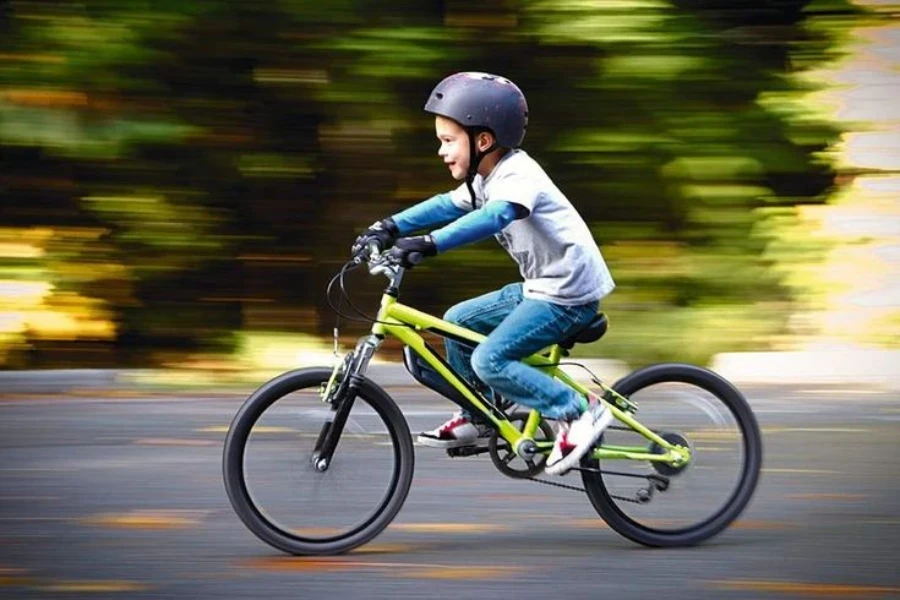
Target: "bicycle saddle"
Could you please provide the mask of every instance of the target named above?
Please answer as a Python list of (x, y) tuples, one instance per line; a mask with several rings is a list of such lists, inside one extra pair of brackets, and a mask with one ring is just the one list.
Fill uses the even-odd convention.
[(604, 313), (598, 313), (589, 324), (579, 331), (561, 341), (558, 345), (564, 349), (569, 350), (577, 343), (589, 343), (599, 339), (606, 333), (608, 326), (608, 319)]

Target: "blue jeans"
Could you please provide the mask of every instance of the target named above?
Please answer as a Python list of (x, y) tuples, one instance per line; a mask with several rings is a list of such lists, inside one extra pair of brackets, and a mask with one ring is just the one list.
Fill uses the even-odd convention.
[(460, 303), (450, 308), (444, 316), (445, 320), (485, 335), (487, 339), (473, 350), (465, 345), (450, 340), (446, 341), (447, 360), (456, 372), (469, 381), (475, 382), (477, 378), (507, 399), (536, 410), (546, 417), (553, 419), (572, 419), (583, 413), (583, 398), (575, 391), (536, 368), (523, 364), (519, 360), (562, 340), (587, 325), (598, 314), (599, 301), (575, 306), (560, 305), (545, 301), (524, 298), (521, 283), (514, 283), (495, 291)]

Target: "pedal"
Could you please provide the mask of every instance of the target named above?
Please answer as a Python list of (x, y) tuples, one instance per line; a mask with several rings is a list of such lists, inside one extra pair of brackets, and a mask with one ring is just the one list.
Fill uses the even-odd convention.
[(487, 446), (473, 445), (466, 446), (445, 449), (449, 457), (464, 457), (473, 456), (489, 452), (490, 450)]

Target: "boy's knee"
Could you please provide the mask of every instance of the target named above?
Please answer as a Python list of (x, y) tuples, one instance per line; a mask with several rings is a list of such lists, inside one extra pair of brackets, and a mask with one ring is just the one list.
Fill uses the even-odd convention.
[(449, 308), (445, 313), (443, 317), (443, 320), (457, 325), (461, 325), (461, 304), (457, 304)]
[(491, 380), (495, 378), (497, 369), (496, 364), (496, 360), (492, 355), (489, 345), (483, 343), (474, 350), (471, 359), (471, 365), (473, 370), (480, 380), (489, 385), (491, 384)]

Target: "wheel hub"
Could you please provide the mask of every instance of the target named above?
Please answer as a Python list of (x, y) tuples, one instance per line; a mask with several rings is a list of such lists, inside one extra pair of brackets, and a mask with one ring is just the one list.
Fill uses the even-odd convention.
[[(674, 446), (688, 450), (689, 454), (682, 452), (677, 453), (683, 458), (679, 461), (671, 464), (658, 461), (652, 461), (652, 466), (659, 474), (667, 476), (675, 476), (680, 474), (693, 463), (694, 451), (693, 446), (688, 439), (679, 433), (671, 432), (659, 432), (659, 436)], [(670, 452), (654, 441), (650, 446), (649, 452), (662, 455)], [(687, 456), (693, 457), (689, 460)]]

